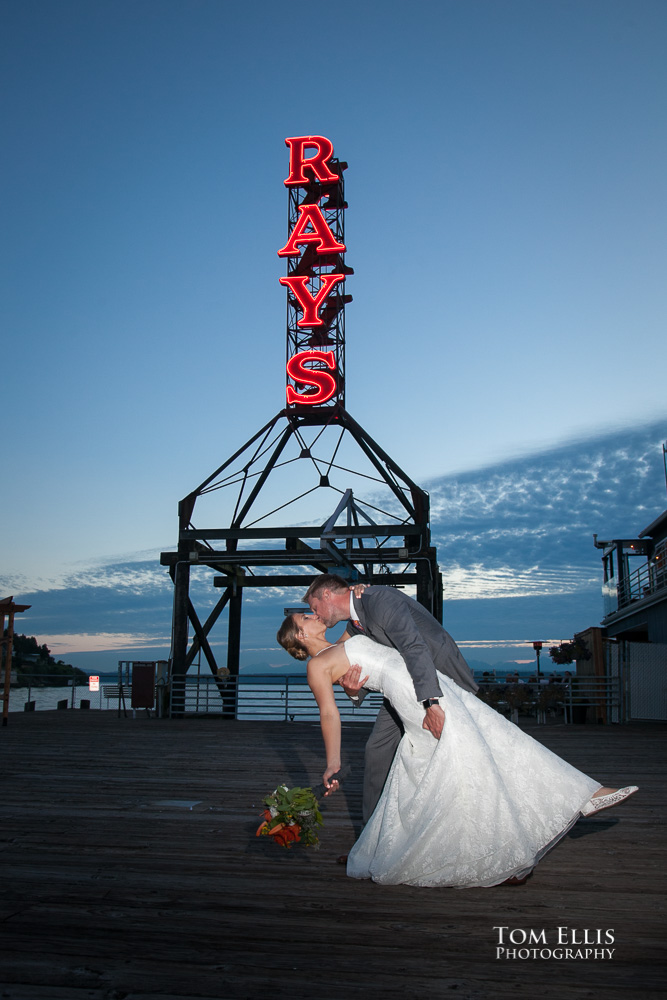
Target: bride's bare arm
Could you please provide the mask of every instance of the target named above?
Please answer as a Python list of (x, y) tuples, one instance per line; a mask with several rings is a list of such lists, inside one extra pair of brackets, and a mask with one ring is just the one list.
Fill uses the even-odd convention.
[(311, 660), (308, 664), (307, 671), (308, 683), (315, 697), (319, 709), (321, 726), (325, 747), (327, 766), (322, 779), (326, 790), (325, 796), (335, 791), (338, 787), (338, 780), (329, 780), (341, 769), (341, 727), (340, 716), (335, 700), (331, 676), (327, 668)]

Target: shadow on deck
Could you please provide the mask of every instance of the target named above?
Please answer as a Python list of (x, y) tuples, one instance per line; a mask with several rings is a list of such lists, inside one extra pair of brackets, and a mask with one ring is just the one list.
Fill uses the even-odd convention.
[[(651, 724), (620, 727), (530, 726), (527, 730), (568, 761), (604, 782), (640, 784), (641, 792), (622, 807), (579, 822), (524, 886), (458, 890), (381, 886), (349, 879), (334, 858), (351, 847), (359, 820), (363, 745), (370, 726), (358, 723), (344, 728), (344, 748), (352, 770), (342, 793), (327, 801), (320, 851), (286, 850), (254, 836), (263, 796), (280, 783), (318, 786), (324, 762), (319, 727), (308, 723), (228, 722), (211, 718), (168, 721), (117, 718), (114, 712), (48, 712), (13, 716), (0, 734), (2, 789), (0, 839), (4, 863), (0, 892), (3, 954), (0, 997), (15, 1000), (119, 1000), (294, 997), (349, 998), (550, 998), (642, 1000), (665, 989), (665, 726)], [(498, 958), (499, 927), (543, 934), (541, 947), (557, 952), (559, 930), (575, 950), (587, 930), (592, 946), (614, 948), (612, 959)]]

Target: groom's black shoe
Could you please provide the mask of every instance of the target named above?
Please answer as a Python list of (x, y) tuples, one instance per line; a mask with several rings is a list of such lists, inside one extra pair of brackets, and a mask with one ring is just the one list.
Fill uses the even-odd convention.
[(343, 854), (345, 855), (341, 855), (336, 858), (336, 863), (342, 865), (346, 865), (348, 860), (348, 854)]

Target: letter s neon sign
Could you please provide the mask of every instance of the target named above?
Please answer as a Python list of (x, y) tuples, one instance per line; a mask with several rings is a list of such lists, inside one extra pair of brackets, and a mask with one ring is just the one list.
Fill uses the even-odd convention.
[(336, 371), (336, 363), (333, 351), (326, 352), (318, 351), (304, 351), (293, 355), (287, 363), (286, 367), (289, 377), (296, 383), (305, 387), (315, 387), (316, 392), (300, 393), (291, 385), (286, 387), (287, 404), (299, 403), (310, 405), (319, 405), (325, 403), (335, 395), (337, 384), (335, 377), (320, 367), (306, 367), (306, 363), (313, 362), (326, 365), (331, 370)]

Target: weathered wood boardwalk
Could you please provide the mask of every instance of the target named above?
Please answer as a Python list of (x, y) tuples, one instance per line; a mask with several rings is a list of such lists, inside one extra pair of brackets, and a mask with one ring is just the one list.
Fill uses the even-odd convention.
[[(640, 1000), (665, 991), (665, 727), (651, 724), (622, 727), (532, 727), (528, 731), (575, 765), (603, 781), (640, 784), (641, 793), (619, 808), (579, 822), (524, 886), (466, 890), (387, 887), (349, 879), (334, 859), (352, 845), (358, 820), (365, 725), (348, 725), (344, 733), (346, 755), (354, 767), (342, 793), (327, 801), (321, 850), (283, 849), (254, 835), (262, 797), (280, 782), (317, 786), (322, 770), (321, 739), (317, 725), (231, 722), (213, 718), (170, 721), (118, 718), (114, 712), (65, 712), (15, 714), (0, 735), (2, 795), (0, 805), (2, 963), (0, 997), (12, 1000), (162, 1000), (286, 997), (355, 998), (551, 998)], [(578, 936), (612, 930), (612, 959), (497, 958), (499, 926), (545, 934), (548, 949), (556, 950), (559, 926)]]

